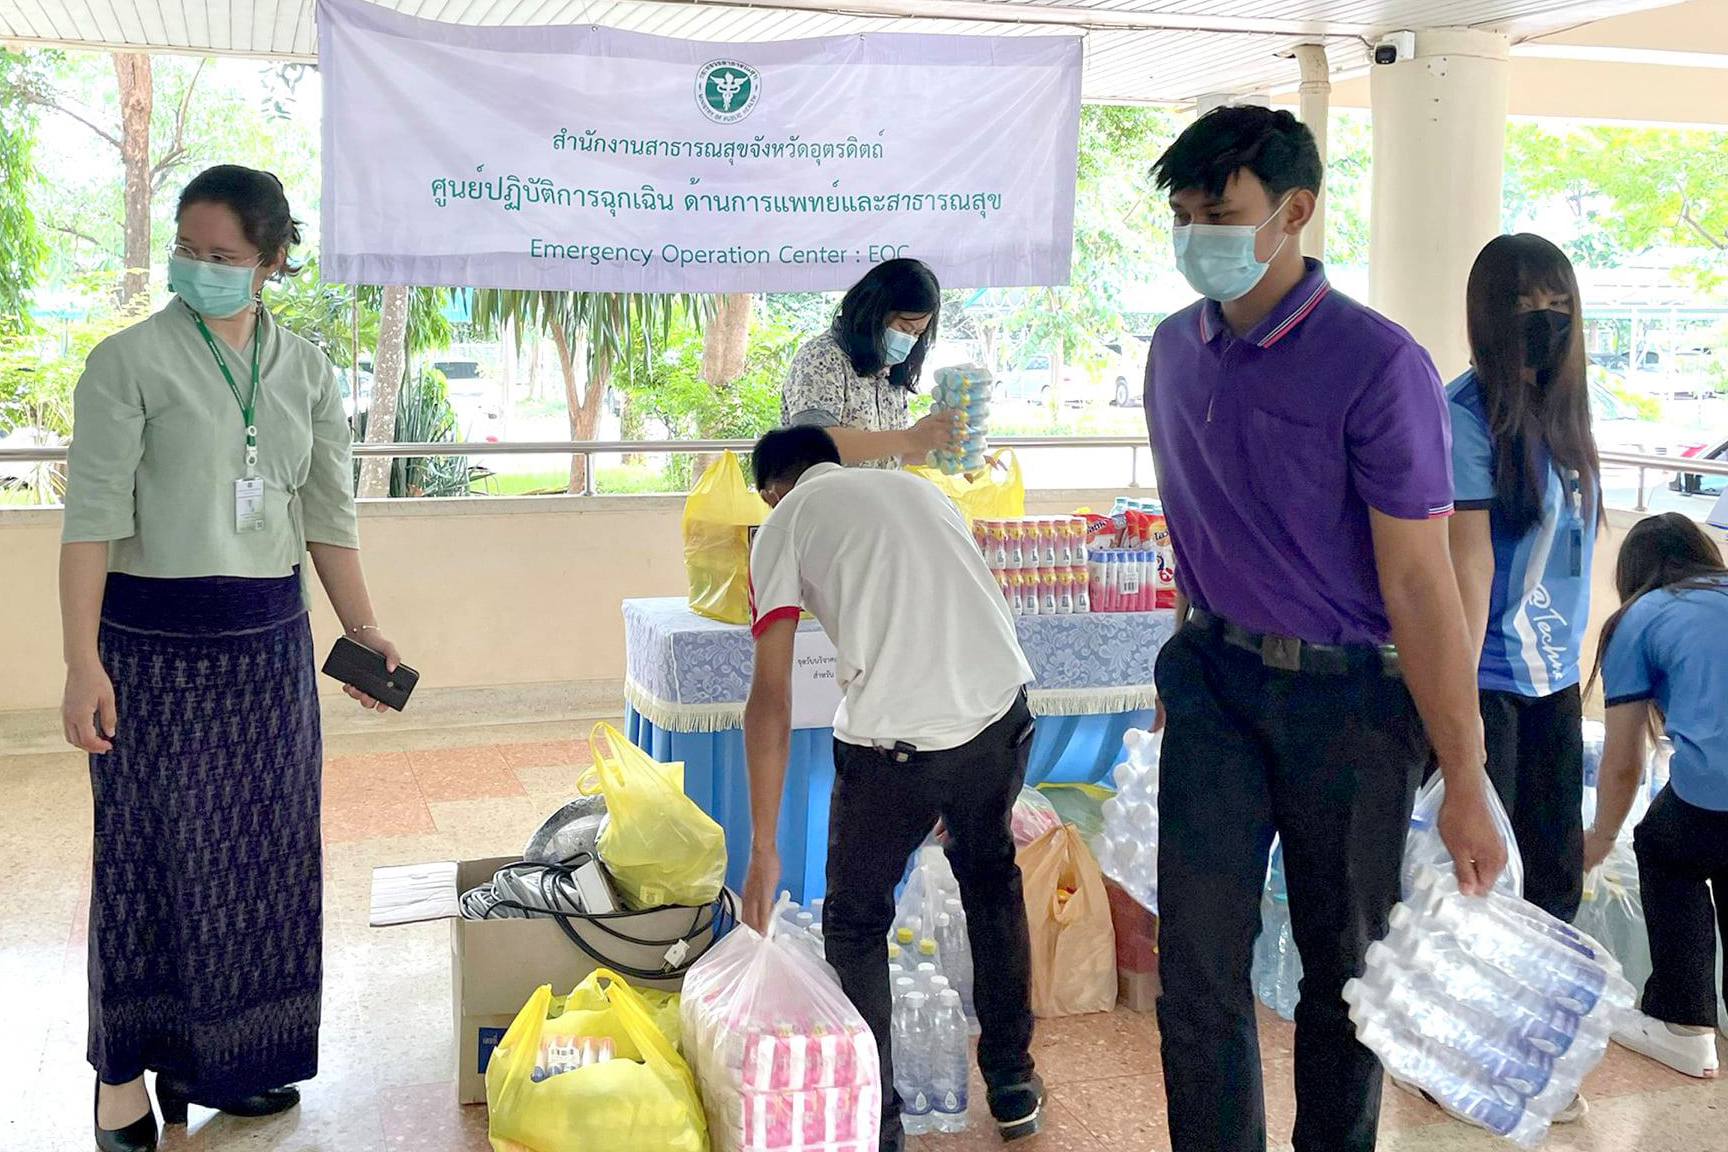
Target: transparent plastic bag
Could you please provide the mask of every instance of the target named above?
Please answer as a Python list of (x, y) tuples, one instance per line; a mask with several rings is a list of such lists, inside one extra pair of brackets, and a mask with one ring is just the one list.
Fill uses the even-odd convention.
[(1281, 844), (1275, 839), (1270, 855), (1267, 880), (1263, 893), (1261, 929), (1253, 948), (1251, 971), (1251, 983), (1256, 996), (1264, 1005), (1286, 1020), (1292, 1020), (1299, 997), (1302, 968), (1299, 953), (1294, 941), (1283, 870)]
[(1578, 929), (1598, 941), (1620, 964), (1626, 979), (1636, 988), (1641, 989), (1653, 970), (1632, 842), (1632, 825), (1628, 822), (1604, 862), (1585, 876), (1581, 903), (1573, 922)]
[(1033, 787), (1023, 787), (1014, 804), (1011, 815), (1011, 823), (1014, 841), (1017, 847), (1023, 847), (1060, 826), (1062, 821), (1051, 801)]
[(1051, 804), (1061, 822), (1072, 824), (1087, 843), (1092, 844), (1104, 829), (1103, 804), (1116, 794), (1111, 788), (1096, 784), (1064, 782), (1044, 782), (1036, 788)]
[[(1444, 781), (1437, 772), (1420, 790), (1415, 799), (1402, 867), (1402, 891), (1406, 900), (1411, 896), (1416, 877), (1423, 867), (1430, 867), (1450, 875), (1454, 873), (1453, 861), (1439, 834), (1438, 819), (1444, 795)], [(1507, 862), (1492, 890), (1518, 899), (1522, 898), (1524, 871), (1510, 820), (1494, 789), (1490, 786), (1486, 791), (1491, 818), (1507, 849)]]
[(608, 816), (598, 838), (599, 855), (625, 905), (636, 911), (668, 905), (699, 906), (714, 902), (724, 881), (726, 852), (723, 829), (682, 791), (682, 764), (661, 765), (632, 744), (615, 728), (604, 723), (597, 725), (590, 736), (594, 767), (580, 785), (586, 790), (598, 786), (605, 794)]
[(698, 961), (686, 977), (680, 1007), (683, 1040), (706, 1104), (711, 1139), (717, 1152), (877, 1152), (883, 1098), (876, 1041), (828, 967), (782, 934), (782, 907), (775, 908), (766, 937), (742, 925)]

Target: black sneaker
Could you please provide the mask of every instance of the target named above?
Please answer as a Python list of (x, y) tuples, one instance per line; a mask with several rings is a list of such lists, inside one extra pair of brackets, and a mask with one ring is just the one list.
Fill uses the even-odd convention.
[(1004, 1142), (1010, 1142), (1035, 1135), (1041, 1130), (1041, 1110), (1045, 1100), (1045, 1088), (1040, 1078), (1033, 1076), (1031, 1080), (988, 1090), (987, 1094), (989, 1107)]

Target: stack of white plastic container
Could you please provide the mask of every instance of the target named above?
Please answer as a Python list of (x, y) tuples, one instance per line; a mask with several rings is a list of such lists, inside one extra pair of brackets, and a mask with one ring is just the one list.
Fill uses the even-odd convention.
[(1361, 1042), (1376, 1054), (1392, 1075), (1420, 1087), (1450, 1113), (1528, 1148), (1542, 1140), (1555, 1114), (1574, 1099), (1582, 1078), (1599, 1062), (1619, 1014), (1631, 1006), (1633, 994), (1612, 957), (1594, 940), (1527, 903), (1497, 890), (1479, 898), (1461, 895), (1450, 873), (1423, 865), (1418, 871), (1405, 901), (1393, 910), (1391, 935), (1368, 949), (1366, 975), (1345, 985), (1344, 995)]
[(893, 1039), (895, 1086), (902, 1100), (904, 1126), (909, 1134), (962, 1131), (967, 1123), (970, 1048), (967, 1037), (977, 1031), (973, 999), (973, 963), (958, 886), (942, 848), (930, 844), (921, 848), (897, 907), (897, 915), (889, 943), (889, 977), (894, 996)]
[(1113, 771), (1117, 794), (1103, 803), (1103, 828), (1092, 844), (1093, 852), (1105, 876), (1116, 882), (1148, 911), (1157, 911), (1158, 792), (1160, 736), (1133, 728), (1124, 735), (1125, 758)]
[(719, 1152), (877, 1152), (879, 1139), (882, 1092), (875, 1040), (827, 966), (816, 961), (779, 914), (765, 938), (741, 926), (697, 961), (685, 979), (679, 1010), (684, 1048), (701, 1089), (713, 1144)]

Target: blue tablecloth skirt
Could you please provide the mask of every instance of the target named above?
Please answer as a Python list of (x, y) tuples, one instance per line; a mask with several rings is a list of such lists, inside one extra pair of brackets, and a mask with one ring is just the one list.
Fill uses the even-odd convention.
[[(660, 762), (683, 761), (685, 790), (725, 830), (728, 855), (727, 882), (741, 891), (750, 854), (750, 816), (748, 780), (742, 728), (729, 728), (711, 732), (680, 732), (657, 727), (627, 704), (627, 738)], [(782, 886), (803, 904), (824, 895), (830, 796), (834, 777), (832, 729), (793, 730), (777, 840), (782, 862)], [(1152, 720), (1151, 710), (1133, 710), (1109, 714), (1040, 716), (1037, 721), (1028, 771), (1028, 782), (1096, 782), (1105, 778), (1120, 756), (1123, 734), (1131, 727), (1148, 727)]]

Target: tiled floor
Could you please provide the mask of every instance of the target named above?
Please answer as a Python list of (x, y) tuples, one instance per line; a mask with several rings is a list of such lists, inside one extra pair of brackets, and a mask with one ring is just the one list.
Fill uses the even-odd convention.
[[(481, 1152), (486, 1149), (484, 1109), (453, 1103), (448, 930), (441, 924), (372, 929), (366, 925), (371, 870), (375, 865), (517, 852), (539, 817), (567, 798), (587, 751), (566, 726), (409, 733), (382, 727), (370, 734), (331, 736), (325, 782), (327, 957), (321, 1075), (305, 1087), (304, 1105), (284, 1117), (247, 1122), (195, 1109), (191, 1129), (170, 1129), (162, 1148), (215, 1152)], [(83, 1059), (85, 912), (89, 880), (89, 790), (81, 756), (0, 756), (0, 1152), (88, 1152), (91, 1072)], [(1040, 1022), (1035, 1053), (1052, 1092), (1046, 1134), (1017, 1146), (1023, 1152), (1147, 1152), (1168, 1148), (1156, 1030), (1150, 1017), (1119, 1011), (1111, 1015)], [(1584, 1123), (1554, 1131), (1545, 1147), (1560, 1152), (1723, 1152), (1728, 1149), (1728, 1081), (1697, 1083), (1616, 1047), (1586, 1086), (1593, 1108)], [(1390, 1089), (1382, 1113), (1382, 1148), (1400, 1152), (1447, 1152), (1508, 1147)], [(1293, 1118), (1290, 1027), (1265, 1014), (1262, 1029), (1271, 1139), (1288, 1142)], [(966, 1135), (914, 1139), (921, 1152), (956, 1152), (1000, 1146), (991, 1132), (977, 1127)]]

